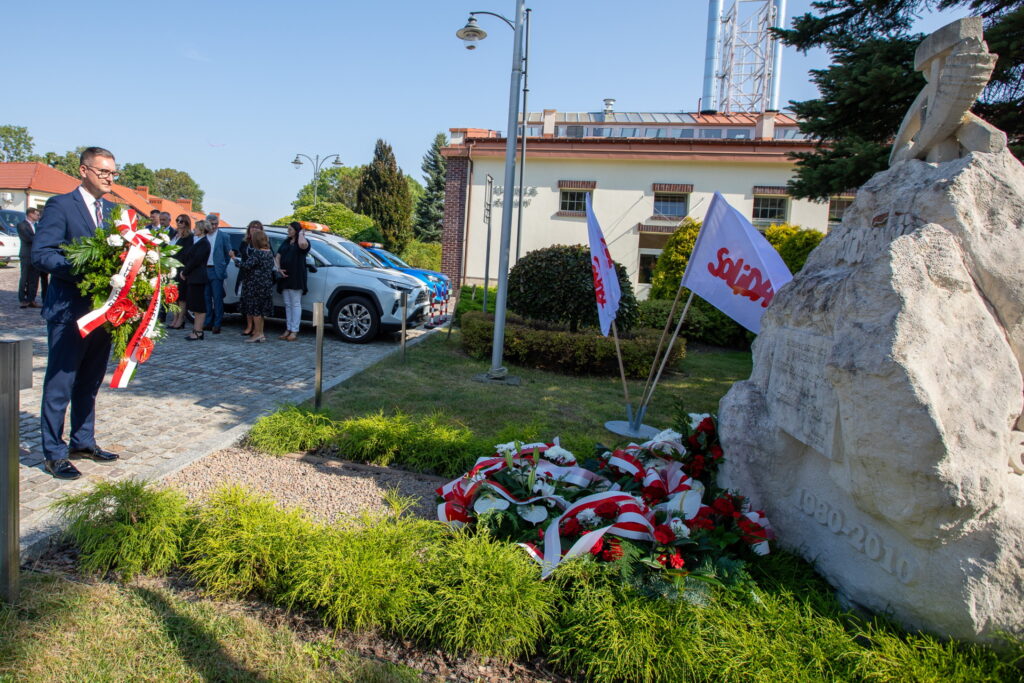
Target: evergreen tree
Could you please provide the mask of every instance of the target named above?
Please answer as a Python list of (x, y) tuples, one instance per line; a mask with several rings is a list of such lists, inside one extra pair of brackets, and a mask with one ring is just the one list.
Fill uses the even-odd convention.
[(412, 208), (412, 202), (406, 177), (398, 166), (390, 145), (382, 139), (377, 139), (373, 159), (364, 172), (357, 193), (357, 211), (373, 220), (384, 236), (386, 248), (396, 253), (401, 253), (412, 238), (410, 219)]
[(796, 178), (789, 183), (796, 197), (823, 199), (836, 192), (856, 188), (887, 164), (890, 145), (908, 108), (924, 83), (922, 76), (913, 71), (913, 52), (923, 36), (907, 33), (922, 10), (962, 8), (985, 19), (985, 35), (990, 51), (1000, 56), (989, 84), (972, 111), (1007, 133), (1011, 149), (1019, 158), (1024, 152), (1024, 118), (1018, 114), (1024, 106), (1024, 43), (1018, 38), (1024, 30), (1024, 0), (818, 0), (812, 4), (819, 15), (808, 13), (794, 19), (792, 29), (778, 31), (784, 42), (804, 52), (815, 47), (825, 47), (835, 62), (827, 69), (810, 72), (822, 95), (819, 99), (791, 103), (798, 116), (805, 119), (800, 129), (821, 144), (815, 152), (798, 154)]
[(414, 231), (417, 239), (424, 242), (436, 242), (441, 240), (444, 209), (446, 161), (441, 154), (441, 149), (448, 144), (447, 137), (442, 133), (438, 133), (435, 138), (431, 147), (424, 156), (421, 168), (424, 174), (425, 190), (416, 203), (414, 226)]

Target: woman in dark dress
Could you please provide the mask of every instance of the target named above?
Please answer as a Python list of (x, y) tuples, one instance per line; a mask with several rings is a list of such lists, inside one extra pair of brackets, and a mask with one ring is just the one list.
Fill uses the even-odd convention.
[[(245, 236), (240, 244), (236, 261), (239, 268), (239, 272), (235, 285), (235, 293), (240, 295), (240, 309), (245, 308), (244, 298), (246, 289), (244, 285), (246, 279), (250, 274), (242, 269), (242, 265), (246, 260), (248, 252), (253, 249), (253, 236), (255, 232), (263, 233), (263, 226), (261, 222), (257, 220), (253, 220), (248, 225)], [(254, 322), (251, 315), (245, 315), (245, 329), (241, 334), (246, 337), (254, 334)]]
[(193, 332), (185, 338), (190, 341), (204, 339), (203, 325), (206, 312), (204, 291), (208, 281), (207, 268), (211, 247), (206, 236), (212, 231), (210, 223), (204, 219), (196, 222), (193, 230), (194, 240), (188, 253), (182, 273), (183, 279), (186, 286), (186, 307), (194, 314)]
[(305, 262), (310, 246), (300, 222), (291, 222), (288, 227), (288, 238), (279, 248), (276, 258), (276, 264), (280, 278), (277, 284), (283, 298), (286, 315), (286, 331), (280, 338), (287, 341), (295, 341), (300, 328), (301, 318), (301, 296), (307, 293), (307, 273)]
[(252, 335), (246, 342), (261, 343), (267, 341), (264, 332), (264, 317), (273, 315), (273, 275), (275, 268), (274, 257), (270, 249), (268, 238), (262, 230), (251, 232), (252, 240), (241, 263), (240, 273), (244, 274), (240, 304), (240, 312), (252, 321)]
[[(180, 214), (176, 219), (176, 230), (169, 243), (181, 248), (174, 257), (184, 265), (188, 256), (188, 252), (193, 243), (191, 218), (185, 214)], [(182, 329), (184, 325), (185, 313), (185, 299), (188, 292), (184, 290), (182, 273), (180, 269), (175, 278), (181, 292), (181, 303), (179, 307), (179, 311), (174, 317), (169, 327), (173, 329)]]

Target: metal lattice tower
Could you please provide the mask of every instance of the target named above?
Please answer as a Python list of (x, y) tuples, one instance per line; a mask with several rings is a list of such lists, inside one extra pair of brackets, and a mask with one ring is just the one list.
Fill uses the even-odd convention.
[(705, 100), (707, 109), (731, 113), (757, 113), (778, 108), (781, 44), (771, 35), (770, 28), (781, 26), (785, 17), (785, 0), (735, 0), (727, 11), (720, 15), (721, 0), (711, 0), (708, 39), (715, 42), (714, 56), (709, 67), (717, 83), (716, 89), (707, 73), (705, 80)]

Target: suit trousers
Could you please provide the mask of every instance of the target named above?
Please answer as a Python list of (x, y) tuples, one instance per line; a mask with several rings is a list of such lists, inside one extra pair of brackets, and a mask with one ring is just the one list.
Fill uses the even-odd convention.
[(24, 304), (34, 303), (40, 284), (42, 285), (42, 294), (45, 298), (48, 280), (48, 275), (32, 266), (30, 259), (22, 258), (20, 264), (20, 276), (18, 292), (19, 303)]
[(213, 277), (213, 268), (208, 266), (208, 282), (205, 288), (205, 292), (206, 312), (208, 316), (205, 325), (215, 327), (221, 327), (223, 318), (225, 289), (224, 288), (224, 279), (218, 279)]
[[(111, 350), (111, 336), (102, 326), (83, 339), (75, 320), (66, 322), (48, 321), (48, 359), (43, 386), (41, 413), (42, 449), (46, 460), (66, 459), (68, 450), (86, 449), (96, 446), (94, 429), (96, 396), (104, 377)], [(65, 416), (69, 402), (71, 406), (71, 426), (69, 444), (63, 440)]]

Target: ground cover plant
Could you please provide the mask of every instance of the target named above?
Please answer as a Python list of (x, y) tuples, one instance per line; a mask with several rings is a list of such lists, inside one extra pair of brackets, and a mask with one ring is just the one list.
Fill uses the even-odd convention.
[[(622, 580), (616, 564), (599, 562), (589, 553), (563, 565), (546, 581), (523, 550), (486, 534), (456, 533), (435, 522), (403, 520), (400, 501), (388, 517), (356, 519), (314, 527), (315, 534), (272, 583), (249, 582), (265, 599), (319, 612), (332, 627), (375, 631), (455, 653), (473, 652), (506, 659), (534, 651), (564, 674), (592, 681), (802, 680), (1014, 681), (1023, 677), (1024, 644), (1012, 641), (1002, 650), (938, 640), (930, 636), (905, 632), (882, 619), (863, 617), (844, 610), (808, 565), (781, 552), (750, 568), (751, 580), (739, 588), (705, 584), (674, 599), (655, 598)], [(28, 602), (19, 608), (0, 607), (0, 673), (21, 677), (27, 670), (36, 678), (70, 680), (149, 678), (165, 680), (315, 680), (321, 677), (321, 650), (298, 646), (286, 628), (266, 629), (244, 619), (226, 619), (216, 603), (132, 584), (91, 588), (60, 581), (34, 594), (31, 578)], [(237, 527), (286, 528), (295, 512), (278, 506), (264, 508), (235, 494)], [(227, 533), (238, 557), (259, 557), (268, 544), (256, 534)], [(69, 635), (75, 657), (55, 656), (48, 648), (65, 653)], [(376, 672), (380, 680), (398, 680), (402, 673)], [(205, 502), (193, 514), (203, 519)]]

